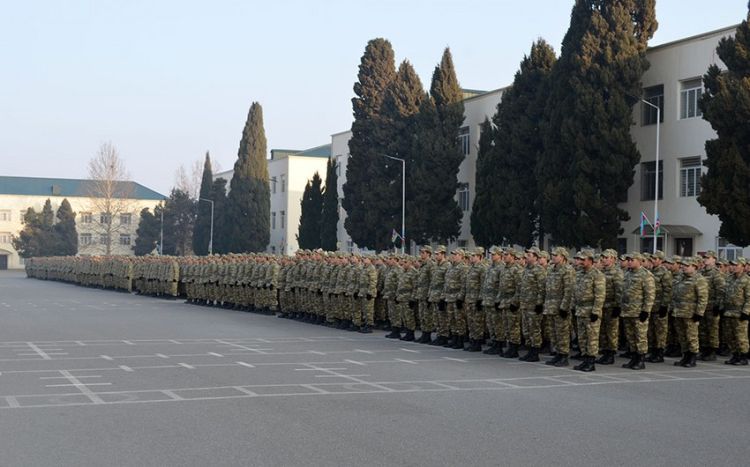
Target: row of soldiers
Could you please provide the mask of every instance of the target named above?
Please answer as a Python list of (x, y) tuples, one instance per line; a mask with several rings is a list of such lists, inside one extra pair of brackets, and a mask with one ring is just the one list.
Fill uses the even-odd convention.
[[(645, 369), (645, 362), (664, 362), (664, 356), (683, 356), (676, 364), (691, 368), (697, 359), (714, 360), (722, 342), (731, 348), (730, 364), (747, 365), (747, 318), (750, 311), (750, 268), (742, 258), (718, 264), (713, 251), (700, 258), (666, 258), (660, 251), (653, 255), (635, 253), (619, 257), (613, 249), (597, 254), (590, 250), (579, 251), (571, 260), (568, 249), (556, 248), (549, 254), (536, 248), (520, 251), (495, 247), (468, 251), (458, 248), (449, 254), (446, 248), (423, 246), (418, 257), (399, 255), (368, 256), (300, 250), (295, 257), (250, 254), (197, 257), (91, 257), (39, 258), (26, 262), (29, 276), (173, 297), (183, 293), (190, 303), (278, 313), (282, 316), (368, 333), (377, 324), (391, 325), (388, 337), (467, 350), (492, 354), (534, 362), (547, 346), (553, 355), (548, 364), (567, 367), (571, 345), (578, 343), (580, 364), (575, 369), (593, 372), (596, 363), (613, 364), (619, 344), (626, 344), (627, 368)], [(527, 352), (519, 357), (521, 343), (525, 342)]]

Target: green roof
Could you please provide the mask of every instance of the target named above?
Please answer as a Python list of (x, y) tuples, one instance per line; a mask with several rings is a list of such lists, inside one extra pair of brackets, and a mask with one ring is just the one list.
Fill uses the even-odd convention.
[(331, 158), (331, 144), (327, 144), (305, 150), (297, 153), (293, 154), (293, 156), (307, 157), (322, 157)]
[[(44, 178), (32, 177), (0, 176), (0, 194), (15, 195), (40, 196), (81, 197), (91, 197), (91, 193), (96, 191), (93, 188), (93, 181), (80, 179)], [(142, 185), (131, 181), (119, 181), (116, 192), (127, 193), (130, 199), (163, 200), (165, 196)]]

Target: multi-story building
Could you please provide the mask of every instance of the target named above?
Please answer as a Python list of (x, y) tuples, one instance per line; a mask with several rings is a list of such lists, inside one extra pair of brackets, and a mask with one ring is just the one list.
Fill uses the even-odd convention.
[(125, 196), (114, 199), (109, 205), (117, 207), (107, 210), (101, 197), (96, 196), (97, 188), (92, 180), (0, 176), (0, 269), (23, 267), (23, 260), (12, 245), (12, 238), (20, 233), (23, 228), (24, 216), (27, 209), (31, 207), (37, 212), (41, 211), (48, 198), (55, 213), (63, 200), (67, 199), (76, 215), (76, 229), (78, 233), (79, 255), (105, 254), (109, 243), (110, 254), (127, 255), (133, 254), (132, 246), (135, 240), (140, 211), (144, 208), (153, 208), (166, 197), (136, 182), (118, 182), (116, 192)]
[[(717, 137), (707, 121), (702, 119), (697, 103), (702, 91), (702, 76), (712, 63), (723, 67), (715, 51), (720, 39), (735, 33), (736, 25), (653, 47), (646, 52), (651, 66), (642, 78), (644, 99), (660, 107), (660, 129), (658, 209), (661, 226), (656, 245), (668, 254), (689, 255), (712, 249), (729, 258), (745, 254), (744, 250), (719, 237), (720, 222), (717, 216), (709, 215), (696, 199), (700, 191), (700, 176), (704, 171), (705, 141)], [(630, 220), (622, 224), (624, 231), (617, 244), (620, 251), (632, 250), (649, 251), (653, 248), (653, 231), (647, 228), (641, 238), (640, 223), (642, 211), (653, 222), (654, 199), (656, 188), (656, 110), (646, 104), (635, 105), (631, 134), (641, 153), (641, 162), (636, 168), (635, 179), (621, 207), (629, 212)], [(460, 234), (452, 246), (473, 247), (474, 241), (470, 231), (470, 213), (474, 197), (477, 151), (481, 122), (494, 114), (506, 87), (486, 93), (473, 92), (464, 99), (465, 119), (458, 138), (465, 156), (458, 173), (459, 189), (455, 197), (464, 214)], [(332, 134), (332, 153), (339, 166), (338, 191), (340, 199), (343, 195), (342, 185), (346, 182), (346, 166), (349, 155), (348, 147), (351, 131)], [(338, 233), (340, 250), (359, 251), (344, 228), (345, 210), (341, 209)]]
[[(281, 254), (294, 254), (298, 248), (297, 236), (301, 211), (301, 202), (306, 184), (311, 180), (317, 171), (325, 184), (327, 162), (331, 155), (331, 145), (327, 144), (301, 151), (297, 150), (275, 149), (271, 150), (271, 157), (268, 163), (270, 199), (270, 240), (266, 250), (268, 253)], [(233, 175), (233, 170), (214, 174), (214, 179), (223, 178), (230, 181)]]

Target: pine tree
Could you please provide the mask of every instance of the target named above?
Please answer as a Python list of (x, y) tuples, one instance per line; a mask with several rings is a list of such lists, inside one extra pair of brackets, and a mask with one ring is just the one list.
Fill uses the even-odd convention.
[(548, 76), (556, 60), (554, 50), (541, 38), (532, 45), (529, 55), (524, 57), (511, 87), (503, 95), (493, 119), (495, 130), (492, 134), (494, 141), (493, 146), (482, 151), (483, 144), (480, 139), (480, 159), (477, 170), (477, 194), (476, 203), (485, 204), (481, 207), (483, 230), (483, 239), (487, 244), (499, 242), (531, 246), (538, 231), (538, 213), (539, 194), (535, 176), (537, 157), (543, 150), (539, 134), (545, 104), (548, 97)]
[(266, 156), (266, 140), (263, 125), (262, 107), (255, 101), (251, 106), (238, 151), (238, 158), (234, 166), (234, 172), (230, 185), (227, 206), (226, 241), (228, 250), (235, 253), (264, 251), (270, 240), (270, 199), (268, 167)]
[(55, 217), (54, 212), (52, 208), (50, 199), (48, 198), (43, 206), (40, 219), (42, 228), (47, 231), (51, 231), (53, 227)]
[(327, 251), (337, 251), (337, 236), (339, 216), (338, 204), (337, 179), (337, 173), (338, 165), (334, 158), (329, 158), (327, 165), (325, 185), (323, 196), (323, 204), (321, 216), (320, 237), (320, 242), (321, 248)]
[(323, 205), (323, 195), (321, 190), (322, 180), (316, 171), (312, 179), (306, 185), (301, 202), (301, 213), (297, 239), (300, 248), (305, 249), (316, 249), (321, 247), (321, 216)]
[(478, 245), (488, 246), (499, 243), (502, 238), (499, 233), (501, 228), (496, 221), (499, 217), (497, 206), (498, 188), (504, 186), (494, 181), (497, 174), (497, 153), (494, 149), (495, 131), (489, 118), (485, 118), (480, 128), (480, 135), (475, 179), (476, 193), (472, 207), (470, 222), (472, 235)]
[(141, 209), (139, 223), (136, 232), (136, 238), (132, 248), (136, 256), (141, 256), (150, 254), (156, 250), (160, 237), (160, 229), (161, 225), (160, 214), (161, 207), (160, 206), (155, 209), (155, 214), (150, 212), (149, 208)]
[(628, 95), (639, 95), (641, 87), (640, 79), (648, 64), (645, 58), (647, 43), (657, 28), (654, 12), (654, 0), (577, 0), (572, 10), (570, 27), (563, 41), (561, 55), (550, 75), (552, 85), (545, 112), (546, 124), (543, 128), (544, 150), (540, 157), (537, 174), (541, 192), (540, 203), (542, 227), (559, 244), (575, 246), (591, 245), (612, 248), (622, 230), (619, 224), (629, 218), (627, 212), (617, 207), (633, 181), (635, 166), (641, 157), (630, 135), (633, 101)]
[(705, 146), (707, 158), (704, 163), (708, 170), (701, 178), (701, 192), (697, 200), (711, 214), (717, 215), (721, 221), (719, 235), (730, 242), (743, 247), (750, 244), (750, 165), (750, 115), (750, 10), (748, 16), (738, 27), (735, 36), (722, 38), (717, 48), (718, 56), (727, 67), (727, 71), (722, 71), (715, 65), (711, 65), (703, 79), (705, 88), (700, 104), (704, 119), (710, 123), (718, 137), (706, 142)]
[[(398, 198), (394, 198), (389, 188), (394, 180), (386, 166), (384, 155), (388, 154), (388, 138), (384, 128), (381, 110), (387, 89), (395, 78), (394, 53), (390, 43), (386, 39), (378, 38), (368, 42), (359, 67), (358, 80), (353, 87), (356, 97), (352, 99), (354, 118), (352, 125), (352, 136), (349, 142), (350, 156), (347, 165), (347, 180), (343, 187), (344, 196), (342, 204), (347, 213), (344, 227), (354, 242), (361, 247), (381, 250), (389, 247), (393, 206)], [(385, 194), (389, 191), (390, 197)]]
[(228, 253), (227, 244), (227, 230), (225, 226), (232, 220), (228, 218), (226, 209), (227, 199), (226, 190), (227, 180), (223, 178), (218, 178), (212, 183), (210, 197), (214, 202), (214, 228), (212, 249), (213, 253)]
[(46, 239), (47, 235), (42, 226), (42, 218), (41, 213), (37, 213), (32, 207), (29, 207), (24, 214), (24, 228), (20, 231), (18, 236), (12, 239), (12, 243), (19, 256), (24, 258), (28, 258), (40, 256), (45, 256)]
[(195, 202), (188, 193), (175, 187), (171, 192), (169, 197), (166, 201), (164, 208), (164, 237), (163, 254), (181, 256), (191, 254), (192, 235), (195, 219)]
[(78, 251), (78, 236), (76, 228), (75, 218), (76, 214), (72, 210), (71, 206), (66, 197), (64, 198), (56, 213), (57, 221), (52, 230), (54, 238), (55, 248), (54, 254), (64, 256), (75, 255)]
[[(196, 255), (206, 255), (208, 252), (212, 213), (211, 204), (201, 200), (211, 199), (211, 191), (213, 183), (213, 178), (210, 155), (206, 152), (199, 194), (199, 200), (197, 203), (197, 215), (193, 232), (192, 245), (193, 250)], [(215, 216), (216, 211), (214, 206), (213, 212)]]

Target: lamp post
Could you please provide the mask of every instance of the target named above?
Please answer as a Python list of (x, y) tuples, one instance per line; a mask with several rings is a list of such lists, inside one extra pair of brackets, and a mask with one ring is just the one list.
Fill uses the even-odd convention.
[(656, 161), (655, 166), (655, 192), (653, 222), (652, 228), (653, 232), (653, 253), (655, 253), (657, 249), (657, 232), (658, 208), (659, 180), (659, 157), (660, 135), (660, 107), (644, 99), (640, 98), (641, 102), (657, 110), (656, 111), (656, 140), (655, 157)]
[(161, 206), (160, 213), (161, 222), (160, 231), (160, 232), (159, 255), (162, 256), (163, 254), (163, 242), (164, 244), (163, 235), (163, 223), (164, 219), (163, 218), (164, 206)]
[(401, 253), (404, 254), (405, 250), (405, 159), (384, 155), (384, 157), (395, 160), (400, 161), (402, 166), (402, 212), (401, 235), (401, 242), (402, 244), (401, 249)]
[(214, 201), (209, 199), (199, 198), (199, 201), (202, 201), (210, 203), (211, 207), (210, 233), (209, 241), (208, 246), (208, 251), (209, 255), (212, 255), (213, 234), (214, 216)]

